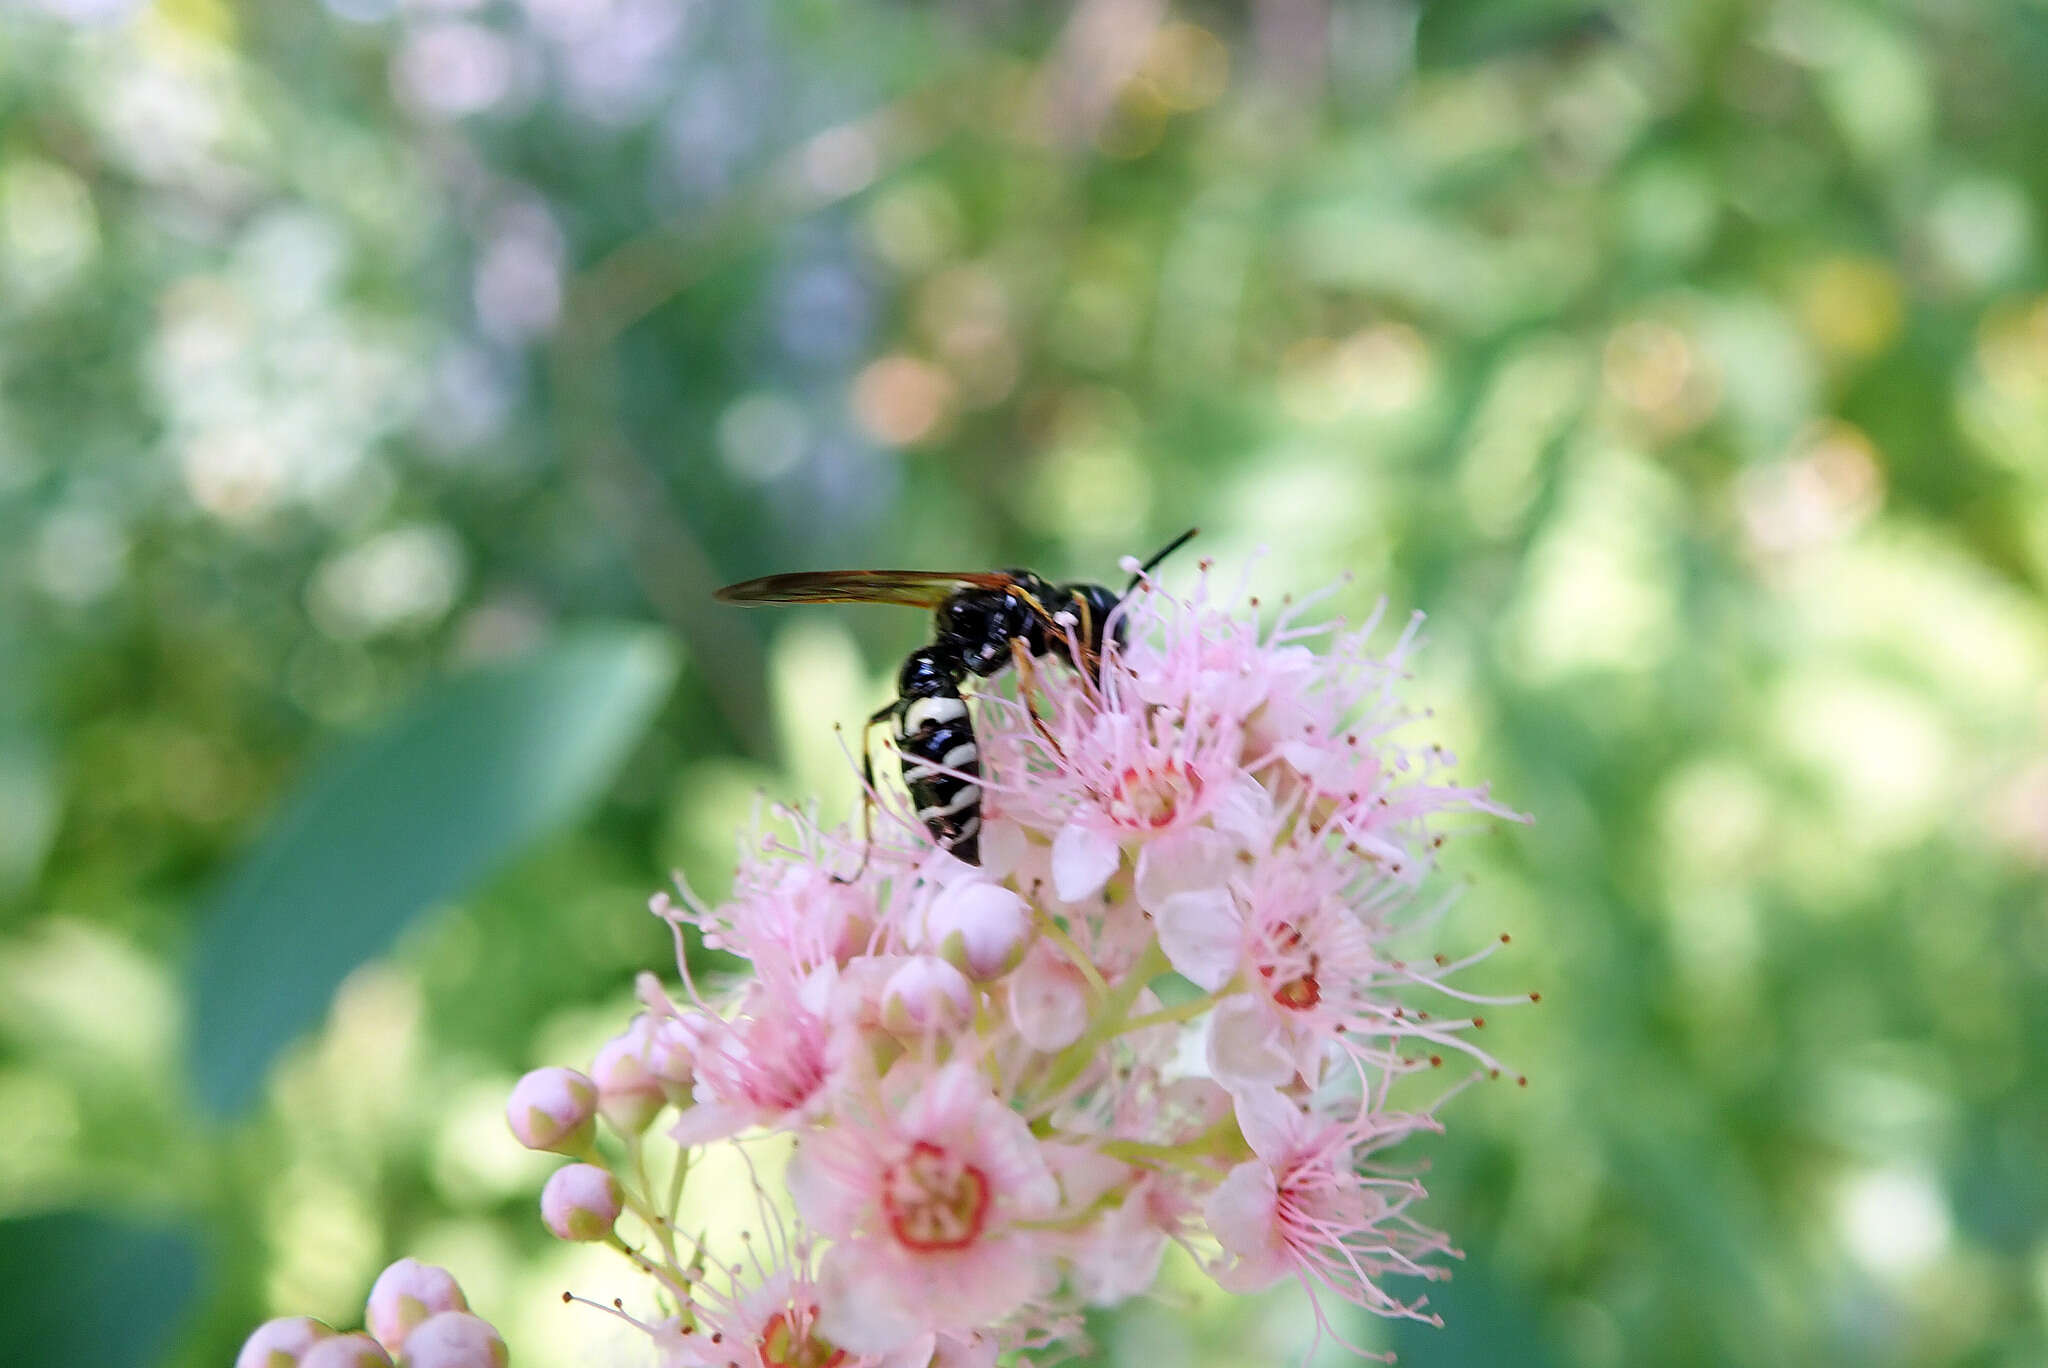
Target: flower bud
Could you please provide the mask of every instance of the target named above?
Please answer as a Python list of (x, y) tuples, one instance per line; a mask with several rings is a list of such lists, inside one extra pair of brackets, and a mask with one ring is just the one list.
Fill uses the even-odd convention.
[(706, 1036), (707, 1024), (702, 1014), (693, 1013), (683, 1017), (661, 1016), (651, 1020), (645, 1057), (648, 1071), (662, 1089), (668, 1101), (679, 1106), (686, 1106), (691, 1102), (695, 1078), (696, 1055)]
[(392, 1355), (401, 1352), (405, 1338), (414, 1327), (441, 1311), (468, 1311), (467, 1301), (452, 1275), (444, 1269), (404, 1257), (387, 1267), (375, 1281), (366, 1304), (365, 1319), (367, 1329)]
[(1013, 891), (975, 878), (955, 883), (934, 897), (925, 916), (925, 944), (973, 979), (985, 981), (999, 976), (1015, 965), (1029, 943), (1033, 930), (1027, 903)]
[(507, 1119), (513, 1134), (526, 1148), (575, 1156), (587, 1152), (594, 1138), (597, 1086), (587, 1076), (567, 1068), (551, 1067), (531, 1071), (516, 1084), (508, 1100)]
[(433, 1316), (415, 1328), (408, 1337), (399, 1368), (507, 1368), (509, 1356), (503, 1340), (489, 1322), (466, 1312), (447, 1311)]
[(625, 1032), (602, 1045), (594, 1057), (591, 1076), (598, 1089), (600, 1115), (623, 1135), (634, 1135), (645, 1129), (666, 1101), (661, 1082), (648, 1070), (646, 1058), (653, 1023), (645, 1013), (635, 1017)]
[(1046, 942), (1039, 941), (1007, 982), (1010, 1020), (1024, 1041), (1037, 1051), (1048, 1052), (1060, 1050), (1080, 1039), (1089, 1024), (1090, 999), (1087, 983), (1078, 970)]
[(368, 1334), (358, 1332), (321, 1339), (298, 1360), (298, 1368), (391, 1368), (392, 1360), (383, 1347)]
[(913, 956), (894, 971), (881, 991), (881, 1021), (888, 1030), (900, 1033), (943, 1031), (962, 1026), (973, 1017), (974, 991), (966, 977), (950, 963), (933, 955)]
[(235, 1362), (235, 1368), (291, 1368), (300, 1363), (303, 1355), (319, 1341), (333, 1335), (334, 1331), (324, 1323), (306, 1315), (273, 1319), (260, 1325), (245, 1342)]
[(608, 1171), (591, 1164), (577, 1163), (558, 1169), (545, 1184), (540, 1203), (544, 1222), (554, 1235), (566, 1241), (599, 1241), (610, 1233), (622, 1210), (622, 1194), (618, 1183)]

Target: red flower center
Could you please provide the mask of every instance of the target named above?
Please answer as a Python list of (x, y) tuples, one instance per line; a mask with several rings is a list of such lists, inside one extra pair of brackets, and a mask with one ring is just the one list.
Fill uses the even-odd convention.
[(1259, 964), (1258, 972), (1268, 985), (1271, 998), (1278, 1006), (1288, 1010), (1305, 1011), (1320, 1003), (1320, 955), (1306, 947), (1306, 941), (1298, 929), (1287, 923), (1280, 923), (1271, 939), (1268, 958)]
[(808, 1324), (798, 1324), (787, 1309), (775, 1313), (765, 1325), (758, 1346), (763, 1364), (770, 1368), (839, 1368), (848, 1360), (846, 1352), (816, 1335)]
[(1172, 824), (1183, 807), (1199, 799), (1203, 783), (1198, 772), (1176, 760), (1170, 760), (1160, 768), (1148, 770), (1128, 768), (1119, 776), (1106, 804), (1110, 816), (1120, 824), (1131, 827), (1161, 828)]
[(907, 1157), (892, 1167), (885, 1176), (882, 1193), (883, 1208), (892, 1232), (906, 1247), (921, 1251), (959, 1250), (970, 1245), (983, 1230), (992, 1197), (986, 1175), (930, 1142), (918, 1142)]

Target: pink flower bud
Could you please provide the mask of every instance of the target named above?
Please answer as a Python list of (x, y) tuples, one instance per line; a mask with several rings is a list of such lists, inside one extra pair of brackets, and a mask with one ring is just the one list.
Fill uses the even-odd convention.
[(595, 1135), (594, 1115), (598, 1093), (596, 1084), (583, 1074), (566, 1068), (552, 1067), (530, 1071), (515, 1086), (508, 1101), (507, 1116), (511, 1131), (526, 1148), (575, 1156), (587, 1152)]
[(1044, 941), (1038, 942), (1008, 981), (1010, 1018), (1023, 1040), (1035, 1050), (1050, 1052), (1060, 1050), (1080, 1039), (1089, 1024), (1090, 999), (1086, 980), (1066, 958)]
[(414, 1327), (440, 1311), (468, 1311), (467, 1301), (452, 1275), (444, 1269), (404, 1257), (387, 1267), (378, 1277), (368, 1297), (365, 1314), (366, 1328), (392, 1354), (401, 1352), (405, 1338)]
[(300, 1363), (303, 1355), (319, 1341), (333, 1335), (334, 1331), (324, 1323), (306, 1315), (273, 1319), (260, 1325), (245, 1342), (235, 1362), (235, 1368), (291, 1368)]
[(925, 916), (925, 944), (972, 978), (985, 981), (1000, 976), (1017, 963), (1029, 942), (1033, 930), (1028, 905), (1015, 891), (975, 879), (958, 881), (935, 896)]
[(503, 1340), (489, 1322), (466, 1312), (447, 1311), (437, 1314), (415, 1328), (408, 1336), (400, 1368), (507, 1368), (509, 1356)]
[(646, 1065), (653, 1078), (657, 1080), (668, 1100), (680, 1106), (690, 1103), (695, 1079), (696, 1054), (706, 1036), (706, 1022), (699, 1013), (683, 1017), (665, 1016), (654, 1018), (651, 1022), (646, 1052)]
[(902, 1033), (942, 1031), (962, 1026), (973, 1017), (974, 991), (966, 977), (951, 964), (934, 956), (925, 955), (912, 958), (896, 969), (883, 987), (881, 998), (881, 1021), (889, 1030)]
[(578, 1163), (558, 1169), (545, 1184), (540, 1203), (544, 1222), (554, 1235), (566, 1241), (599, 1241), (610, 1233), (622, 1210), (622, 1194), (618, 1183), (610, 1173), (594, 1165)]
[(367, 1333), (353, 1333), (321, 1339), (298, 1360), (298, 1368), (391, 1368), (392, 1360), (383, 1347)]
[(637, 1134), (646, 1128), (666, 1101), (660, 1080), (653, 1076), (646, 1063), (653, 1023), (646, 1014), (635, 1016), (627, 1031), (602, 1045), (594, 1057), (591, 1075), (598, 1088), (600, 1114), (623, 1135)]

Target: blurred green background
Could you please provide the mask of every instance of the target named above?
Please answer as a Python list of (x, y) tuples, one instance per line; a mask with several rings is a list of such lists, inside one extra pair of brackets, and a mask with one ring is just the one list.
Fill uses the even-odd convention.
[[(853, 774), (830, 727), (866, 716), (921, 624), (891, 611), (731, 612), (709, 601), (721, 581), (806, 566), (1019, 564), (1090, 579), (1191, 523), (1225, 563), (1268, 545), (1260, 583), (1303, 590), (1355, 569), (1343, 608), (1432, 614), (1418, 697), (1470, 776), (1538, 820), (1452, 845), (1455, 938), (1515, 937), (1477, 978), (1545, 996), (1488, 1027), (1530, 1085), (1477, 1087), (1449, 1107), (1428, 1214), (1466, 1250), (1437, 1331), (1352, 1326), (1415, 1365), (2039, 1365), (2048, 1353), (2048, 19), (2041, 3), (1474, 3), (1103, 0), (12, 0), (0, 9), (0, 1358), (9, 1363), (219, 1365), (262, 1316), (305, 1311), (354, 1325), (370, 1278), (401, 1252), (450, 1264), (527, 1364), (632, 1361), (629, 1345), (559, 1291), (630, 1292), (626, 1268), (549, 1242), (532, 1210), (545, 1165), (504, 1135), (502, 1093), (525, 1067), (580, 1060), (630, 1012), (630, 975), (669, 953), (643, 902), (673, 867), (717, 893), (758, 791), (851, 808)], [(1177, 1269), (1159, 1299), (1096, 1323), (1101, 1364), (1294, 1362), (1308, 1337), (1299, 1299), (1226, 1300)]]

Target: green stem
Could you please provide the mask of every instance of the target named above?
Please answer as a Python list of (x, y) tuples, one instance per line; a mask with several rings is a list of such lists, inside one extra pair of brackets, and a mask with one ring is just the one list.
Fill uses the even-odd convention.
[(1131, 968), (1122, 982), (1108, 992), (1087, 1032), (1057, 1057), (1041, 1087), (1040, 1096), (1055, 1097), (1088, 1067), (1102, 1045), (1119, 1033), (1126, 1023), (1131, 1006), (1150, 980), (1168, 968), (1168, 962), (1155, 940)]
[(1035, 913), (1040, 932), (1059, 947), (1088, 982), (1096, 1002), (1100, 1003), (1109, 996), (1110, 990), (1098, 969), (1072, 938), (1069, 932), (1047, 913), (1040, 909)]
[(1217, 1002), (1216, 996), (1206, 994), (1181, 1004), (1127, 1020), (1115, 1033), (1125, 1034), (1154, 1026), (1175, 1023), (1198, 1017), (1211, 1009)]

